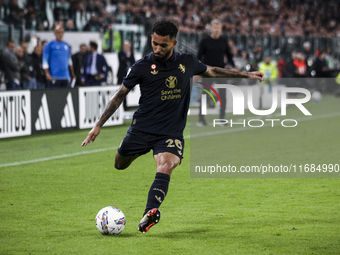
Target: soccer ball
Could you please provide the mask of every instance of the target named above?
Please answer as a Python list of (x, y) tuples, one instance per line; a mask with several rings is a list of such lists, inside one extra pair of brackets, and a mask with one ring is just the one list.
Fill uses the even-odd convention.
[(98, 213), (95, 220), (98, 231), (105, 235), (117, 235), (121, 233), (124, 229), (126, 222), (124, 213), (119, 209), (115, 207), (109, 206), (108, 207), (102, 208)]
[(311, 96), (313, 100), (315, 103), (319, 103), (321, 101), (322, 97), (322, 96), (321, 92), (320, 92), (316, 90), (314, 92), (313, 90), (312, 96)]

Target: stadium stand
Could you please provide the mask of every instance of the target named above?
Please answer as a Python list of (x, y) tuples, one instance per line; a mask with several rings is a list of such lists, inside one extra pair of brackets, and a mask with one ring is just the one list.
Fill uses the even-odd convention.
[(214, 18), (219, 18), (224, 23), (224, 31), (233, 34), (252, 34), (256, 33), (276, 35), (297, 36), (333, 36), (340, 35), (340, 25), (339, 2), (334, 0), (326, 1), (316, 0), (301, 0), (297, 1), (285, 0), (235, 0), (225, 1), (211, 0), (195, 1), (175, 0), (159, 1), (155, 0), (133, 1), (97, 0), (93, 1), (83, 0), (54, 0), (50, 1), (32, 0), (16, 0), (10, 1), (0, 0), (0, 18), (8, 24), (26, 24), (29, 17), (37, 23), (36, 30), (50, 30), (56, 22), (61, 20), (65, 22), (71, 18), (79, 31), (83, 30), (92, 15), (96, 16), (101, 24), (105, 27), (112, 23), (118, 23), (150, 25), (150, 19), (168, 18), (174, 21), (179, 25), (181, 32), (205, 32), (210, 21)]

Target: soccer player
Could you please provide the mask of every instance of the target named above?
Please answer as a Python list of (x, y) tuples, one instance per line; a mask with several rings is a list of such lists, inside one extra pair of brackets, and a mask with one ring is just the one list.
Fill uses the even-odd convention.
[(228, 70), (221, 68), (204, 65), (194, 56), (187, 54), (182, 54), (174, 51), (177, 42), (176, 37), (178, 29), (172, 22), (164, 20), (154, 24), (151, 39), (153, 52), (147, 55), (135, 63), (128, 71), (118, 91), (109, 102), (99, 120), (83, 142), (82, 147), (93, 141), (99, 134), (102, 126), (118, 108), (129, 92), (136, 84), (140, 84), (141, 96), (139, 103), (139, 108), (134, 114), (132, 123), (115, 156), (115, 168), (123, 170), (128, 167), (136, 158), (153, 150), (153, 156), (157, 166), (155, 179), (149, 191), (146, 207), (142, 219), (139, 224), (138, 230), (145, 233), (160, 220), (159, 208), (167, 193), (171, 174), (182, 159), (184, 146), (183, 131), (186, 125), (190, 96), (190, 79), (195, 75), (200, 75), (206, 77), (238, 77), (253, 78), (262, 80), (263, 74), (259, 72), (246, 73)]

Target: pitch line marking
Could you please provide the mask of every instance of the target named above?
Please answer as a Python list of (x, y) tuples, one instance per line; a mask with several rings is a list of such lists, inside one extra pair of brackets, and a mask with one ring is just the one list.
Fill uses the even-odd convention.
[(10, 166), (16, 166), (26, 164), (34, 163), (52, 160), (57, 159), (66, 158), (76, 156), (89, 154), (93, 153), (102, 152), (110, 150), (114, 150), (118, 148), (119, 147), (110, 147), (112, 148), (95, 149), (97, 150), (86, 151), (68, 154), (66, 154), (54, 156), (43, 158), (25, 161), (21, 161), (17, 162), (4, 164), (0, 165), (0, 168)]
[[(76, 156), (85, 155), (93, 153), (108, 151), (113, 150), (115, 150), (119, 147), (111, 147), (109, 148), (97, 149), (95, 150), (78, 152), (69, 154), (66, 154), (54, 156), (43, 158), (31, 160), (15, 162), (11, 163), (3, 164), (0, 165), (0, 168), (12, 166), (17, 166), (27, 164), (47, 161), (51, 160), (71, 157)], [(241, 128), (236, 128), (224, 130), (213, 132), (204, 133), (184, 136), (185, 139), (206, 136), (216, 135), (225, 133), (229, 133), (254, 129), (255, 128), (248, 127), (245, 127)], [(330, 114), (322, 115), (314, 117), (309, 117), (297, 119), (299, 121), (307, 121), (325, 118), (340, 116), (340, 113), (332, 113)], [(264, 127), (268, 127), (271, 125), (264, 125)]]

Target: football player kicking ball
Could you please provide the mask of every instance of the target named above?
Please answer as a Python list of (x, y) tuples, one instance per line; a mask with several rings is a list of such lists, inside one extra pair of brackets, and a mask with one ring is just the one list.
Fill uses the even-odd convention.
[(186, 124), (190, 98), (190, 79), (195, 75), (217, 78), (229, 77), (234, 78), (252, 78), (262, 80), (264, 75), (259, 72), (245, 72), (233, 71), (205, 65), (192, 55), (175, 52), (177, 28), (171, 21), (162, 20), (153, 25), (152, 44), (153, 52), (136, 62), (128, 71), (118, 91), (109, 102), (99, 120), (83, 142), (82, 147), (93, 141), (99, 134), (102, 126), (118, 108), (129, 92), (136, 84), (140, 84), (141, 96), (139, 102), (139, 109), (134, 113), (132, 123), (115, 156), (115, 168), (121, 170), (127, 168), (136, 158), (153, 150), (153, 156), (157, 166), (155, 179), (149, 191), (146, 208), (138, 227), (139, 231), (145, 233), (160, 220), (160, 213), (159, 208), (167, 193), (171, 174), (182, 159), (184, 146), (183, 131)]

